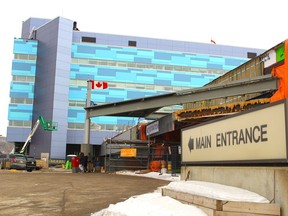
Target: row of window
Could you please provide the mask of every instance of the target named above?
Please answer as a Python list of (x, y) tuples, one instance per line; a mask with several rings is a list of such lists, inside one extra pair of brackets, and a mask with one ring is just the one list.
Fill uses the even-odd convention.
[(35, 77), (33, 76), (25, 76), (13, 75), (12, 78), (13, 81), (16, 82), (30, 82), (34, 83), (35, 81)]
[[(107, 124), (97, 124), (92, 122), (90, 126), (90, 130), (107, 130), (118, 131), (122, 131), (127, 130), (129, 126), (127, 125), (123, 125)], [(83, 130), (84, 128), (84, 123), (68, 123), (68, 128), (71, 129), (79, 129)]]
[[(92, 130), (106, 130), (121, 131), (126, 130), (128, 126), (126, 125), (117, 125), (101, 124), (91, 123), (90, 128)], [(31, 128), (32, 124), (32, 122), (30, 121), (14, 120), (10, 120), (9, 122), (9, 126), (12, 127), (26, 127)], [(68, 129), (79, 129), (83, 130), (84, 128), (84, 123), (68, 123)]]
[[(10, 99), (10, 103), (13, 104), (33, 104), (33, 99), (29, 98), (19, 98), (11, 97)], [(84, 107), (86, 106), (85, 101), (81, 101), (69, 100), (69, 106), (72, 107)], [(96, 103), (99, 105), (100, 105), (100, 103)]]
[(29, 98), (19, 98), (11, 97), (10, 99), (10, 103), (13, 104), (33, 104), (33, 99)]
[[(81, 42), (88, 43), (96, 43), (96, 37), (90, 37), (84, 36), (81, 38)], [(257, 53), (253, 52), (247, 52), (247, 58), (251, 59), (256, 57), (257, 55)], [(128, 46), (133, 47), (137, 47), (137, 41), (131, 41), (129, 40), (127, 44)]]
[[(221, 70), (217, 69), (208, 69), (198, 68), (186, 66), (171, 65), (159, 64), (144, 63), (130, 62), (119, 61), (105, 60), (90, 59), (76, 58), (72, 58), (72, 63), (77, 64), (93, 65), (106, 66), (120, 67), (127, 68), (149, 69), (155, 70), (172, 71), (181, 71), (198, 73), (217, 74), (224, 74), (226, 71)], [(36, 55), (22, 54), (15, 54), (14, 57), (15, 60), (27, 60), (36, 61), (37, 57)]]
[(185, 66), (172, 65), (158, 64), (145, 63), (131, 62), (118, 61), (106, 60), (89, 59), (77, 58), (72, 58), (72, 63), (75, 64), (89, 65), (106, 66), (114, 67), (129, 68), (145, 69), (156, 70), (169, 71), (173, 71), (177, 72), (178, 71), (185, 72), (189, 72), (205, 74), (217, 74), (221, 75), (228, 71), (224, 70), (216, 69), (201, 68)]
[(86, 102), (84, 101), (69, 100), (69, 107), (85, 107), (86, 106)]
[[(88, 43), (96, 43), (96, 37), (92, 37), (82, 36), (81, 38), (81, 42)], [(129, 40), (127, 44), (129, 46), (137, 47), (135, 46), (137, 46), (137, 42), (135, 41), (131, 41)]]
[[(89, 59), (77, 58), (72, 58), (72, 63), (77, 64), (90, 65), (107, 66), (116, 67), (129, 68), (146, 69), (155, 70), (170, 71), (174, 71), (189, 72), (205, 74), (216, 74), (221, 75), (227, 72), (227, 70), (215, 69), (210, 69), (194, 67), (184, 66), (175, 65), (155, 64), (147, 63), (118, 61), (106, 60)], [(36, 55), (22, 54), (15, 54), (14, 57), (15, 60), (25, 60), (36, 61), (37, 57)]]
[[(109, 88), (129, 89), (136, 89), (149, 90), (162, 91), (169, 92), (180, 91), (186, 89), (187, 89), (187, 87), (177, 86), (161, 86), (145, 84), (133, 83), (123, 83), (109, 82)], [(13, 82), (29, 82), (34, 83), (35, 79), (35, 77), (27, 76), (18, 76), (14, 75), (13, 78)], [(87, 80), (71, 79), (70, 82), (70, 86), (87, 86)], [(20, 102), (23, 103), (27, 103), (25, 102)], [(15, 102), (10, 101), (13, 103)]]
[[(146, 84), (132, 83), (123, 83), (109, 82), (109, 88), (129, 89), (140, 89), (160, 91), (171, 92), (183, 90), (188, 88), (187, 87), (177, 86), (159, 86)], [(87, 86), (87, 80), (71, 79), (70, 82), (70, 86)]]
[(37, 57), (36, 55), (26, 54), (14, 54), (14, 59), (17, 60), (25, 60), (36, 61)]
[(27, 127), (31, 128), (32, 124), (32, 122), (30, 121), (14, 120), (9, 120), (9, 126), (14, 127), (12, 126), (17, 127)]
[[(27, 98), (16, 98), (12, 97), (10, 103), (13, 104), (33, 104), (33, 99)], [(69, 107), (80, 107), (82, 108), (86, 106), (85, 101), (83, 101), (69, 100)], [(177, 110), (182, 109), (182, 106), (176, 105), (173, 106), (165, 107), (160, 110), (160, 112), (169, 112), (169, 113)], [(104, 103), (98, 103), (97, 101), (97, 105), (101, 105)]]

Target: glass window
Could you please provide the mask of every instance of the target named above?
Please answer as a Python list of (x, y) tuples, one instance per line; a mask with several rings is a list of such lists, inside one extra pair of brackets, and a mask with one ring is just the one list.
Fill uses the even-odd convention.
[(114, 125), (106, 124), (106, 130), (114, 130)]
[(128, 46), (131, 46), (136, 47), (137, 46), (137, 42), (135, 41), (128, 41)]
[(118, 64), (116, 62), (110, 61), (107, 63), (107, 65), (112, 66), (116, 66)]
[(11, 103), (18, 104), (33, 104), (33, 99), (29, 98), (17, 98), (14, 97), (10, 98)]
[(36, 55), (24, 54), (18, 54), (20, 53), (16, 54), (18, 53), (14, 54), (14, 59), (17, 60), (23, 60), (36, 61), (37, 57)]
[(12, 78), (12, 80), (18, 82), (16, 81), (21, 82), (33, 82), (35, 81), (35, 77), (33, 76), (25, 76), (13, 75)]
[(23, 121), (23, 126), (26, 127), (31, 127), (32, 124), (31, 121)]
[(96, 38), (94, 37), (87, 37), (83, 36), (82, 38), (82, 42), (92, 43), (96, 43)]
[(27, 121), (15, 120), (10, 120), (9, 122), (9, 126), (20, 127), (31, 127), (32, 125), (31, 121)]
[(255, 58), (257, 55), (257, 53), (251, 52), (247, 52), (247, 58)]

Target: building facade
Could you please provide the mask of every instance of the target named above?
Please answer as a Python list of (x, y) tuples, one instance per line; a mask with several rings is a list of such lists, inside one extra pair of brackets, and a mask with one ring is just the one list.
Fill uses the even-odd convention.
[[(31, 141), (29, 148), (29, 153), (37, 157), (42, 153), (49, 153), (51, 158), (63, 159), (67, 154), (77, 152), (83, 142), (85, 115), (84, 107), (86, 102), (87, 80), (94, 80), (108, 82), (108, 89), (93, 89), (91, 97), (92, 105), (96, 105), (152, 96), (191, 88), (200, 87), (240, 65), (255, 56), (261, 54), (265, 50), (219, 45), (147, 38), (86, 32), (80, 31), (74, 21), (62, 17), (58, 17), (52, 20), (31, 18), (22, 24), (22, 37), (14, 40), (14, 58), (12, 64), (12, 80), (11, 84), (7, 134), (7, 141), (16, 143), (19, 148), (25, 142), (32, 127), (38, 118), (40, 116), (58, 123), (58, 131), (45, 131), (41, 128), (37, 130)], [(104, 138), (111, 137), (124, 130), (138, 123), (139, 118), (119, 117), (103, 117), (92, 118), (90, 143), (95, 146), (101, 145)], [(183, 107), (180, 106), (162, 108), (162, 112), (172, 112)]]

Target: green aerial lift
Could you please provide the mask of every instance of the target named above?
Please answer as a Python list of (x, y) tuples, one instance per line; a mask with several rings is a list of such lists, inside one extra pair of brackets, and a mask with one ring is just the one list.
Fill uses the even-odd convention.
[(28, 136), (28, 137), (21, 150), (20, 151), (21, 154), (23, 154), (26, 148), (26, 147), (31, 140), (32, 137), (36, 131), (40, 124), (41, 124), (42, 128), (47, 131), (54, 131), (58, 130), (58, 124), (55, 122), (45, 120), (42, 116), (39, 116), (31, 131)]

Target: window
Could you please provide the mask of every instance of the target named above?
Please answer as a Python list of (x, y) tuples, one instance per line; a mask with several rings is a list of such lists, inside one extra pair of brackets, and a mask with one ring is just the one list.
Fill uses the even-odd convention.
[(135, 41), (128, 41), (128, 46), (131, 46), (136, 47), (137, 46), (137, 42)]
[(247, 58), (253, 58), (257, 56), (257, 53), (249, 52), (247, 52)]
[(96, 38), (94, 37), (82, 37), (82, 42), (92, 43), (96, 43)]
[(9, 122), (9, 126), (20, 127), (31, 127), (32, 125), (32, 121), (28, 121), (14, 120), (10, 120)]
[(23, 76), (13, 75), (12, 80), (18, 82), (16, 81), (21, 82), (34, 82), (35, 81), (35, 77), (33, 76)]
[(17, 98), (11, 97), (10, 101), (11, 101), (12, 104), (33, 104), (33, 99), (29, 98)]
[(29, 54), (31, 55), (27, 54), (14, 54), (14, 59), (17, 60), (27, 60), (36, 61), (36, 57), (38, 56), (33, 55)]

